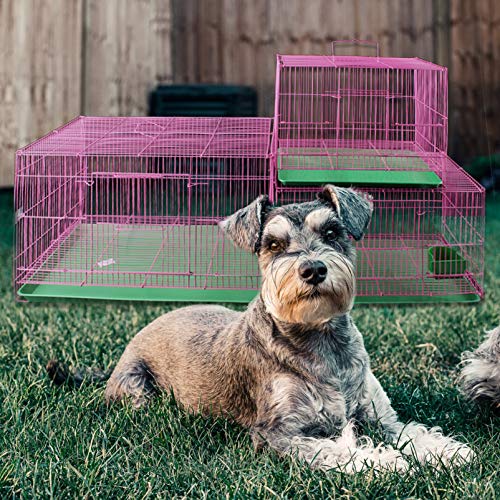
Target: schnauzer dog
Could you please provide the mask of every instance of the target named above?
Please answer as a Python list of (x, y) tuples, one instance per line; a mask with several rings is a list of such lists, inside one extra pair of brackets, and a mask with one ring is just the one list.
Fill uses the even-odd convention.
[[(339, 468), (351, 473), (367, 468), (404, 470), (409, 466), (403, 455), (412, 455), (422, 462), (449, 463), (455, 458), (462, 462), (472, 458), (471, 448), (443, 435), (437, 428), (429, 429), (416, 423), (402, 424), (382, 387), (372, 372), (362, 337), (349, 315), (355, 295), (355, 250), (350, 239), (360, 240), (370, 220), (372, 209), (371, 200), (352, 190), (327, 185), (315, 201), (274, 208), (265, 195), (221, 222), (220, 227), (237, 246), (257, 255), (262, 276), (262, 291), (243, 314), (217, 305), (188, 306), (165, 314), (140, 331), (127, 347), (108, 381), (105, 394), (107, 401), (130, 399), (139, 407), (158, 389), (172, 391), (178, 403), (191, 411), (228, 416), (249, 429), (256, 449), (268, 446), (280, 454), (294, 455), (315, 467), (324, 469)], [(374, 446), (369, 438), (356, 438), (353, 422), (378, 422), (390, 442), (400, 447)]]
[(496, 411), (500, 412), (500, 325), (493, 330), (487, 332), (487, 336), (483, 343), (473, 352), (467, 352), (463, 353), (463, 364), (460, 379), (463, 391), (470, 399), (491, 404)]

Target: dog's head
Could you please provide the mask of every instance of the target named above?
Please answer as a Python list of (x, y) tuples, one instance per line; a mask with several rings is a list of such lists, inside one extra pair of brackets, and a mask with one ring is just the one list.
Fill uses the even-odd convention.
[(251, 203), (220, 223), (221, 227), (237, 246), (257, 254), (262, 275), (262, 298), (269, 313), (280, 321), (297, 324), (318, 325), (326, 322), (333, 317), (348, 312), (352, 307), (355, 291), (355, 278), (354, 273), (355, 253), (350, 236), (357, 240), (361, 239), (368, 224), (372, 213), (372, 204), (369, 198), (349, 189), (326, 185), (315, 201), (278, 207), (273, 207), (266, 196), (261, 196)]

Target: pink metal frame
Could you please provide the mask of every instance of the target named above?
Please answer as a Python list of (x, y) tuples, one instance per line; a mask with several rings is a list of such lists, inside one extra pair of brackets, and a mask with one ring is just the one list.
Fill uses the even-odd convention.
[(447, 69), (422, 60), (379, 57), (362, 57), (336, 55), (337, 42), (331, 56), (277, 56), (275, 118), (173, 118), (79, 117), (16, 153), (15, 193), (16, 215), (16, 252), (13, 272), (16, 289), (26, 284), (171, 288), (201, 290), (252, 290), (258, 288), (258, 269), (254, 258), (230, 246), (218, 230), (217, 222), (266, 191), (276, 203), (304, 202), (314, 197), (319, 187), (283, 185), (279, 179), (280, 169), (424, 171), (436, 172), (443, 184), (433, 187), (360, 187), (374, 196), (374, 217), (365, 239), (358, 246), (358, 295), (374, 297), (434, 297), (483, 295), (484, 189), (447, 157)]
[(274, 152), (287, 168), (308, 169), (300, 160), (291, 164), (286, 161), (288, 157), (326, 157), (313, 168), (333, 169), (337, 168), (358, 170), (368, 166), (373, 169), (394, 170), (405, 169), (427, 170), (430, 162), (439, 170), (439, 160), (446, 154), (448, 129), (447, 110), (447, 69), (419, 59), (409, 59), (342, 56), (282, 56), (277, 57), (277, 80), (275, 97)]
[[(445, 169), (449, 184), (435, 188), (357, 188), (373, 196), (374, 210), (371, 223), (363, 240), (357, 244), (357, 295), (361, 297), (429, 297), (464, 296), (477, 295), (483, 298), (484, 258), (484, 241), (485, 197), (483, 188), (448, 157), (445, 161)], [(309, 201), (317, 191), (315, 187), (276, 187), (277, 202), (281, 204)], [(430, 261), (429, 254), (433, 249), (450, 249), (452, 256), (441, 266)], [(467, 266), (460, 265), (462, 258)]]
[(269, 189), (269, 157), (271, 120), (267, 118), (114, 118), (80, 117), (17, 153), (16, 169), (17, 245), (15, 263), (15, 279), (17, 286), (25, 284), (103, 285), (133, 287), (168, 287), (253, 289), (257, 286), (258, 270), (253, 261), (224, 241), (216, 223)]
[[(279, 169), (349, 171), (431, 171), (438, 175), (442, 183), (440, 187), (385, 187), (359, 188), (373, 195), (375, 210), (368, 233), (358, 245), (357, 290), (358, 296), (438, 297), (476, 294), (483, 297), (484, 235), (484, 189), (447, 156), (448, 114), (447, 69), (417, 58), (409, 59), (380, 57), (378, 43), (363, 41), (354, 43), (374, 46), (377, 57), (341, 56), (336, 54), (337, 45), (354, 41), (334, 42), (331, 56), (277, 56), (274, 128), (272, 145), (274, 198), (279, 204), (310, 200), (318, 188), (303, 186), (284, 186), (279, 183)], [(430, 254), (444, 256), (442, 262), (434, 262)]]

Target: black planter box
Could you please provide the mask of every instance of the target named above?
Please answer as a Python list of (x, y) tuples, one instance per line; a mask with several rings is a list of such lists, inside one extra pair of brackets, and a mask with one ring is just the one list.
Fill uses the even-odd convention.
[(176, 116), (235, 117), (252, 117), (257, 116), (257, 95), (255, 89), (247, 86), (198, 84), (200, 85), (160, 85), (150, 94), (149, 111), (149, 116)]

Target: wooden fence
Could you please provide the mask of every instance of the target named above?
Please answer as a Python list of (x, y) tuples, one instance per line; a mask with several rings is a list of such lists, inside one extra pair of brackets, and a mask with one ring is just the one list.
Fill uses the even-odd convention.
[(382, 55), (409, 57), (418, 56), (448, 66), (450, 79), (450, 152), (461, 159), (500, 149), (500, 2), (496, 0), (0, 0), (0, 186), (12, 185), (14, 150), (78, 114), (144, 115), (147, 108), (147, 92), (159, 82), (239, 83), (253, 85), (258, 89), (260, 114), (272, 115), (274, 97), (275, 53), (328, 53), (332, 39), (368, 38), (380, 41)]
[(329, 53), (331, 41), (335, 39), (366, 38), (379, 41), (382, 55), (400, 57), (420, 57), (449, 67), (450, 153), (461, 160), (476, 155), (489, 153), (500, 149), (500, 0), (206, 0), (178, 0), (173, 2), (173, 73), (175, 82), (235, 82), (255, 85), (259, 93), (261, 114), (271, 115), (273, 110), (276, 53)]
[(171, 11), (170, 0), (0, 0), (0, 187), (12, 185), (13, 179), (15, 150), (79, 114), (98, 115), (144, 115), (147, 111), (147, 93), (156, 83), (172, 81), (171, 66)]

